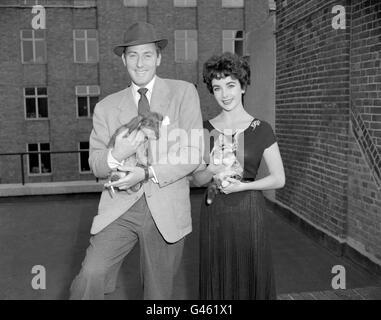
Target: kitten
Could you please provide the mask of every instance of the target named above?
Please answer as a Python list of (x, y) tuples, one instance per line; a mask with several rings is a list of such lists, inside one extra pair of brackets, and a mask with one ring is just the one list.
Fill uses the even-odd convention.
[(231, 178), (238, 180), (241, 180), (243, 175), (243, 168), (236, 157), (235, 153), (232, 148), (226, 147), (224, 148), (215, 148), (212, 152), (212, 157), (215, 164), (223, 164), (226, 166), (225, 170), (214, 175), (212, 182), (208, 186), (206, 196), (206, 204), (210, 206), (213, 202), (216, 196), (220, 191), (220, 189), (226, 187), (231, 183), (226, 179)]
[[(127, 133), (122, 138), (127, 138), (130, 133), (136, 130), (140, 130), (144, 133), (145, 137), (145, 141), (143, 146), (138, 147), (136, 154), (135, 154), (124, 160), (123, 166), (135, 166), (138, 164), (146, 166), (148, 162), (147, 153), (148, 144), (146, 143), (148, 140), (152, 140), (159, 139), (159, 131), (160, 127), (163, 117), (161, 114), (154, 112), (150, 112), (143, 116), (139, 115), (134, 118), (128, 123), (118, 128), (112, 136), (106, 148), (110, 148), (114, 147), (116, 138), (122, 131), (129, 129)], [(128, 174), (124, 171), (117, 171), (112, 171), (109, 177), (109, 181), (112, 182), (117, 181)], [(139, 183), (127, 190), (127, 193), (137, 192), (141, 187), (142, 183)], [(114, 188), (110, 187), (111, 191), (114, 192)]]

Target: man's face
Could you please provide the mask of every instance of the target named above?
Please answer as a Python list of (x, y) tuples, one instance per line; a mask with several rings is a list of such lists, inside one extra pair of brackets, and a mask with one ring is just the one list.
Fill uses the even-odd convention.
[(126, 66), (129, 74), (132, 80), (137, 86), (142, 87), (146, 85), (152, 80), (156, 73), (156, 68), (160, 65), (161, 61), (161, 54), (158, 55), (157, 52), (156, 47), (154, 43), (145, 44), (127, 47), (125, 55), (123, 59)]

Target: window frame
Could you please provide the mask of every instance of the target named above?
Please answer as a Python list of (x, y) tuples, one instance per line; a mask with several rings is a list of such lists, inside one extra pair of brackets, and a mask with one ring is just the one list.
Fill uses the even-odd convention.
[[(74, 29), (73, 32), (73, 45), (74, 63), (79, 64), (95, 64), (99, 63), (99, 40), (98, 30), (96, 29)], [(77, 44), (76, 46), (77, 41), (84, 41), (85, 43), (85, 61), (77, 61)], [(89, 39), (96, 42), (96, 52), (97, 58), (96, 56), (96, 61), (89, 61), (88, 50), (88, 43)], [(76, 37), (76, 32), (78, 31), (84, 31), (85, 35), (84, 38)], [(89, 38), (88, 35), (88, 31), (95, 31), (96, 33), (96, 37), (94, 38)]]
[[(47, 0), (20, 0), (19, 2), (19, 6), (26, 7), (33, 7), (37, 5), (39, 5), (43, 6), (47, 5)], [(28, 2), (34, 2), (34, 4), (26, 3)]]
[(89, 144), (89, 141), (81, 141), (79, 142), (78, 143), (78, 159), (79, 173), (82, 174), (91, 174), (92, 172), (92, 171), (88, 162), (87, 163), (89, 167), (89, 171), (82, 171), (81, 160), (81, 152), (87, 152), (89, 156), (90, 146), (90, 144), (88, 147), (88, 149), (81, 149), (81, 143), (87, 143)]
[[(198, 50), (198, 30), (196, 29), (180, 29), (174, 31), (174, 35), (175, 43), (174, 47), (175, 51), (175, 63), (193, 63), (197, 62), (199, 57)], [(180, 59), (178, 58), (177, 47), (177, 43), (178, 39), (185, 42), (185, 57), (184, 59)], [(188, 52), (189, 44), (189, 39), (193, 42), (195, 42), (196, 50), (196, 59), (194, 60), (190, 60), (189, 57), (189, 50)], [(195, 32), (196, 38), (195, 40), (192, 38), (188, 36), (188, 35), (190, 31)], [(185, 34), (184, 38), (177, 37), (178, 33), (179, 32), (186, 32), (183, 34)]]
[[(139, 8), (149, 7), (148, 6), (148, 0), (123, 0), (123, 3), (124, 7)], [(142, 4), (138, 3), (142, 1), (145, 1)], [(134, 3), (129, 3), (129, 1), (131, 1)]]
[[(230, 40), (231, 42), (231, 46), (232, 44), (234, 49), (235, 45), (235, 41), (242, 41), (242, 49), (243, 51), (241, 56), (245, 56), (246, 52), (246, 34), (245, 30), (237, 30), (226, 29), (222, 30), (222, 52), (227, 52), (225, 51), (232, 52), (239, 55), (239, 54), (234, 51), (226, 50), (225, 46), (224, 48), (225, 43), (225, 39), (227, 41)], [(225, 38), (224, 35), (227, 31), (231, 32), (236, 34), (238, 32), (242, 32), (242, 38)]]
[[(222, 0), (221, 1), (221, 7), (224, 8), (245, 8), (245, 0), (239, 0), (238, 1), (242, 1), (242, 5), (238, 4), (240, 5), (238, 5), (230, 2), (233, 0)], [(233, 1), (237, 1), (238, 0), (234, 0), (232, 1), (235, 2)]]
[[(48, 88), (39, 86), (37, 87), (24, 87), (23, 89), (24, 103), (24, 117), (26, 121), (32, 121), (49, 120), (49, 105), (48, 92)], [(36, 117), (30, 119), (27, 115), (27, 106), (26, 99), (28, 98), (32, 98), (33, 96), (35, 100), (36, 112)], [(48, 116), (46, 117), (40, 117), (39, 114), (39, 110), (38, 99), (40, 98), (46, 98), (47, 106), (47, 112)], [(34, 95), (26, 95), (26, 89), (31, 89), (33, 88), (35, 90)], [(38, 93), (38, 89), (40, 89), (42, 88), (46, 89), (46, 95), (39, 95)]]
[[(20, 31), (20, 35), (21, 57), (21, 63), (24, 64), (30, 65), (35, 64), (47, 64), (47, 54), (46, 33), (46, 29), (35, 30), (33, 29), (21, 29)], [(33, 61), (24, 61), (24, 41), (32, 42), (33, 57)], [(36, 41), (43, 42), (44, 55), (43, 60), (44, 61), (37, 61), (36, 56)], [(43, 40), (35, 37), (35, 32), (37, 31), (42, 31), (44, 36)], [(32, 38), (26, 38), (22, 35), (24, 31), (31, 31), (32, 33)]]
[(96, 0), (73, 0), (73, 7), (76, 8), (89, 8), (96, 7), (97, 5)]
[[(90, 97), (98, 97), (98, 101), (99, 103), (100, 91), (100, 86), (98, 85), (78, 85), (76, 86), (75, 87), (76, 107), (76, 118), (79, 119), (91, 119), (92, 117), (91, 110)], [(78, 97), (86, 97), (87, 99), (87, 107), (88, 115), (86, 116), (79, 116), (79, 110)], [(86, 95), (79, 93), (78, 92), (80, 88), (86, 88)], [(97, 94), (93, 93), (90, 93), (90, 88), (96, 88), (97, 90)]]
[[(53, 175), (53, 164), (51, 154), (50, 142), (39, 142), (37, 143), (27, 143), (26, 146), (27, 154), (28, 152), (27, 159), (27, 171), (28, 177), (49, 176)], [(38, 153), (39, 169), (39, 173), (31, 173), (30, 162), (30, 153), (36, 153), (39, 152), (47, 153), (50, 155), (49, 159), (50, 163), (51, 171), (47, 173), (43, 173), (42, 170), (42, 166), (41, 153)], [(41, 144), (47, 144), (49, 145), (49, 149), (50, 150), (46, 151), (45, 150), (41, 151)], [(29, 151), (29, 145), (37, 145), (38, 149), (37, 151)]]
[(190, 8), (197, 7), (197, 0), (173, 0), (173, 5), (174, 7), (183, 8)]

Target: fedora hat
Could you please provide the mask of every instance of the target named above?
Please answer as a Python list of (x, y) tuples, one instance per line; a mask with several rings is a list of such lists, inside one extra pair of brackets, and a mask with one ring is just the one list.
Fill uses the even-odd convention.
[(157, 35), (154, 25), (144, 22), (138, 22), (129, 26), (124, 35), (124, 40), (123, 44), (117, 45), (113, 50), (116, 55), (122, 56), (125, 48), (129, 46), (139, 45), (143, 44), (152, 43), (157, 43), (160, 49), (164, 49), (169, 41), (162, 38)]

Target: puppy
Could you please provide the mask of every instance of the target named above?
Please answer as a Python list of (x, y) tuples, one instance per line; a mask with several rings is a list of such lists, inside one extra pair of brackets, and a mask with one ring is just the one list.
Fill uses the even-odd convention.
[[(150, 112), (144, 115), (139, 115), (134, 118), (128, 123), (118, 128), (112, 136), (106, 148), (110, 148), (114, 147), (116, 138), (122, 131), (129, 130), (123, 137), (124, 138), (128, 137), (130, 133), (136, 130), (140, 130), (144, 133), (145, 139), (144, 144), (138, 147), (136, 154), (135, 154), (124, 160), (123, 166), (135, 166), (139, 164), (147, 167), (148, 159), (147, 155), (148, 147), (148, 140), (154, 140), (159, 139), (159, 130), (164, 117), (160, 114), (155, 112)], [(115, 170), (117, 171), (112, 171), (109, 177), (109, 181), (112, 182), (117, 181), (121, 178), (126, 176), (128, 174), (124, 171)], [(137, 184), (126, 191), (129, 193), (137, 192), (141, 187), (142, 183)], [(111, 191), (114, 192), (114, 187), (110, 187)]]

